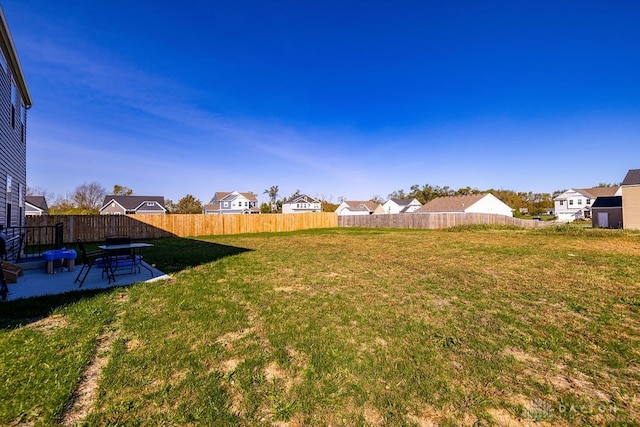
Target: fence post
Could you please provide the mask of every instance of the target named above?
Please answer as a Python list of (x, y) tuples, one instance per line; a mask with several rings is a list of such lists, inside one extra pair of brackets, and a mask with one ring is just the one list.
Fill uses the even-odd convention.
[(55, 226), (55, 248), (60, 250), (63, 246), (63, 236), (64, 228), (63, 223), (57, 223)]

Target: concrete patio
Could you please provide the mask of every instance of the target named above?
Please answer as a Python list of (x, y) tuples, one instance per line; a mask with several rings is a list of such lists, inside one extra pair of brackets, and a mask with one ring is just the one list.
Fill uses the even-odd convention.
[(142, 261), (143, 265), (150, 269), (151, 273), (143, 267), (138, 274), (126, 274), (116, 275), (116, 282), (108, 283), (107, 276), (103, 277), (101, 268), (93, 266), (80, 289), (74, 281), (83, 265), (76, 265), (73, 272), (59, 268), (55, 269), (53, 274), (47, 274), (44, 262), (24, 264), (24, 275), (19, 277), (16, 283), (8, 283), (9, 292), (6, 301), (45, 295), (59, 294), (76, 291), (102, 289), (125, 286), (135, 283), (170, 279), (170, 276)]

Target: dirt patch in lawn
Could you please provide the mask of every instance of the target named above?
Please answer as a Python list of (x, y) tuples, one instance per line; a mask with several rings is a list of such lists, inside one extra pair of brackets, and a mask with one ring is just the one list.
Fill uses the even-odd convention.
[(46, 335), (50, 335), (58, 329), (66, 327), (70, 324), (64, 315), (56, 314), (41, 319), (31, 323), (27, 326), (31, 329), (42, 333)]

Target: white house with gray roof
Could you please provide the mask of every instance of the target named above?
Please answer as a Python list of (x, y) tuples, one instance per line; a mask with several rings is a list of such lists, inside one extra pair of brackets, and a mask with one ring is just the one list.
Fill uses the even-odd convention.
[(256, 195), (250, 192), (241, 193), (236, 191), (230, 192), (216, 192), (210, 203), (203, 207), (203, 214), (259, 214), (260, 210), (257, 206), (258, 201)]
[(25, 196), (25, 216), (44, 216), (49, 215), (49, 211), (45, 196)]
[(385, 214), (381, 204), (371, 201), (342, 201), (335, 211), (339, 216), (346, 215), (362, 215), (381, 214)]
[(553, 199), (554, 203), (554, 212), (560, 222), (570, 222), (579, 219), (587, 219), (591, 218), (591, 207), (598, 197), (610, 197), (621, 196), (621, 187), (601, 187), (582, 189), (570, 189), (565, 191)]
[(282, 204), (282, 214), (295, 213), (300, 213), (321, 212), (321, 201), (308, 195), (304, 194), (300, 194), (290, 198)]
[(423, 205), (416, 198), (408, 199), (410, 198), (402, 199), (396, 198), (392, 198), (383, 204), (384, 213), (389, 214), (408, 213), (412, 213), (418, 209)]

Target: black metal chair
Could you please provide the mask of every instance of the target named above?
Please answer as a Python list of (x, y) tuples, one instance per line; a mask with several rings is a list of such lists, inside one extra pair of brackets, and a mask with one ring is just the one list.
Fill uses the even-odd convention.
[[(109, 236), (105, 238), (105, 243), (107, 246), (111, 245), (130, 244), (132, 239), (128, 236)], [(126, 256), (131, 256), (131, 249), (121, 249), (113, 253), (118, 256)]]
[(92, 267), (102, 259), (103, 253), (102, 251), (95, 251), (87, 252), (84, 245), (83, 241), (80, 239), (77, 240), (80, 256), (80, 260), (82, 264), (82, 267), (73, 283), (79, 283), (79, 287), (82, 286)]
[[(130, 249), (126, 248), (127, 249), (109, 250), (108, 252), (109, 264), (113, 271), (125, 269), (129, 269), (131, 273), (135, 272), (139, 272), (139, 268), (137, 262), (134, 252)], [(127, 245), (131, 244), (131, 240), (130, 236), (118, 235), (114, 236), (109, 236), (105, 238), (105, 243), (107, 246), (120, 245)], [(115, 280), (115, 274), (112, 273), (111, 277)]]

